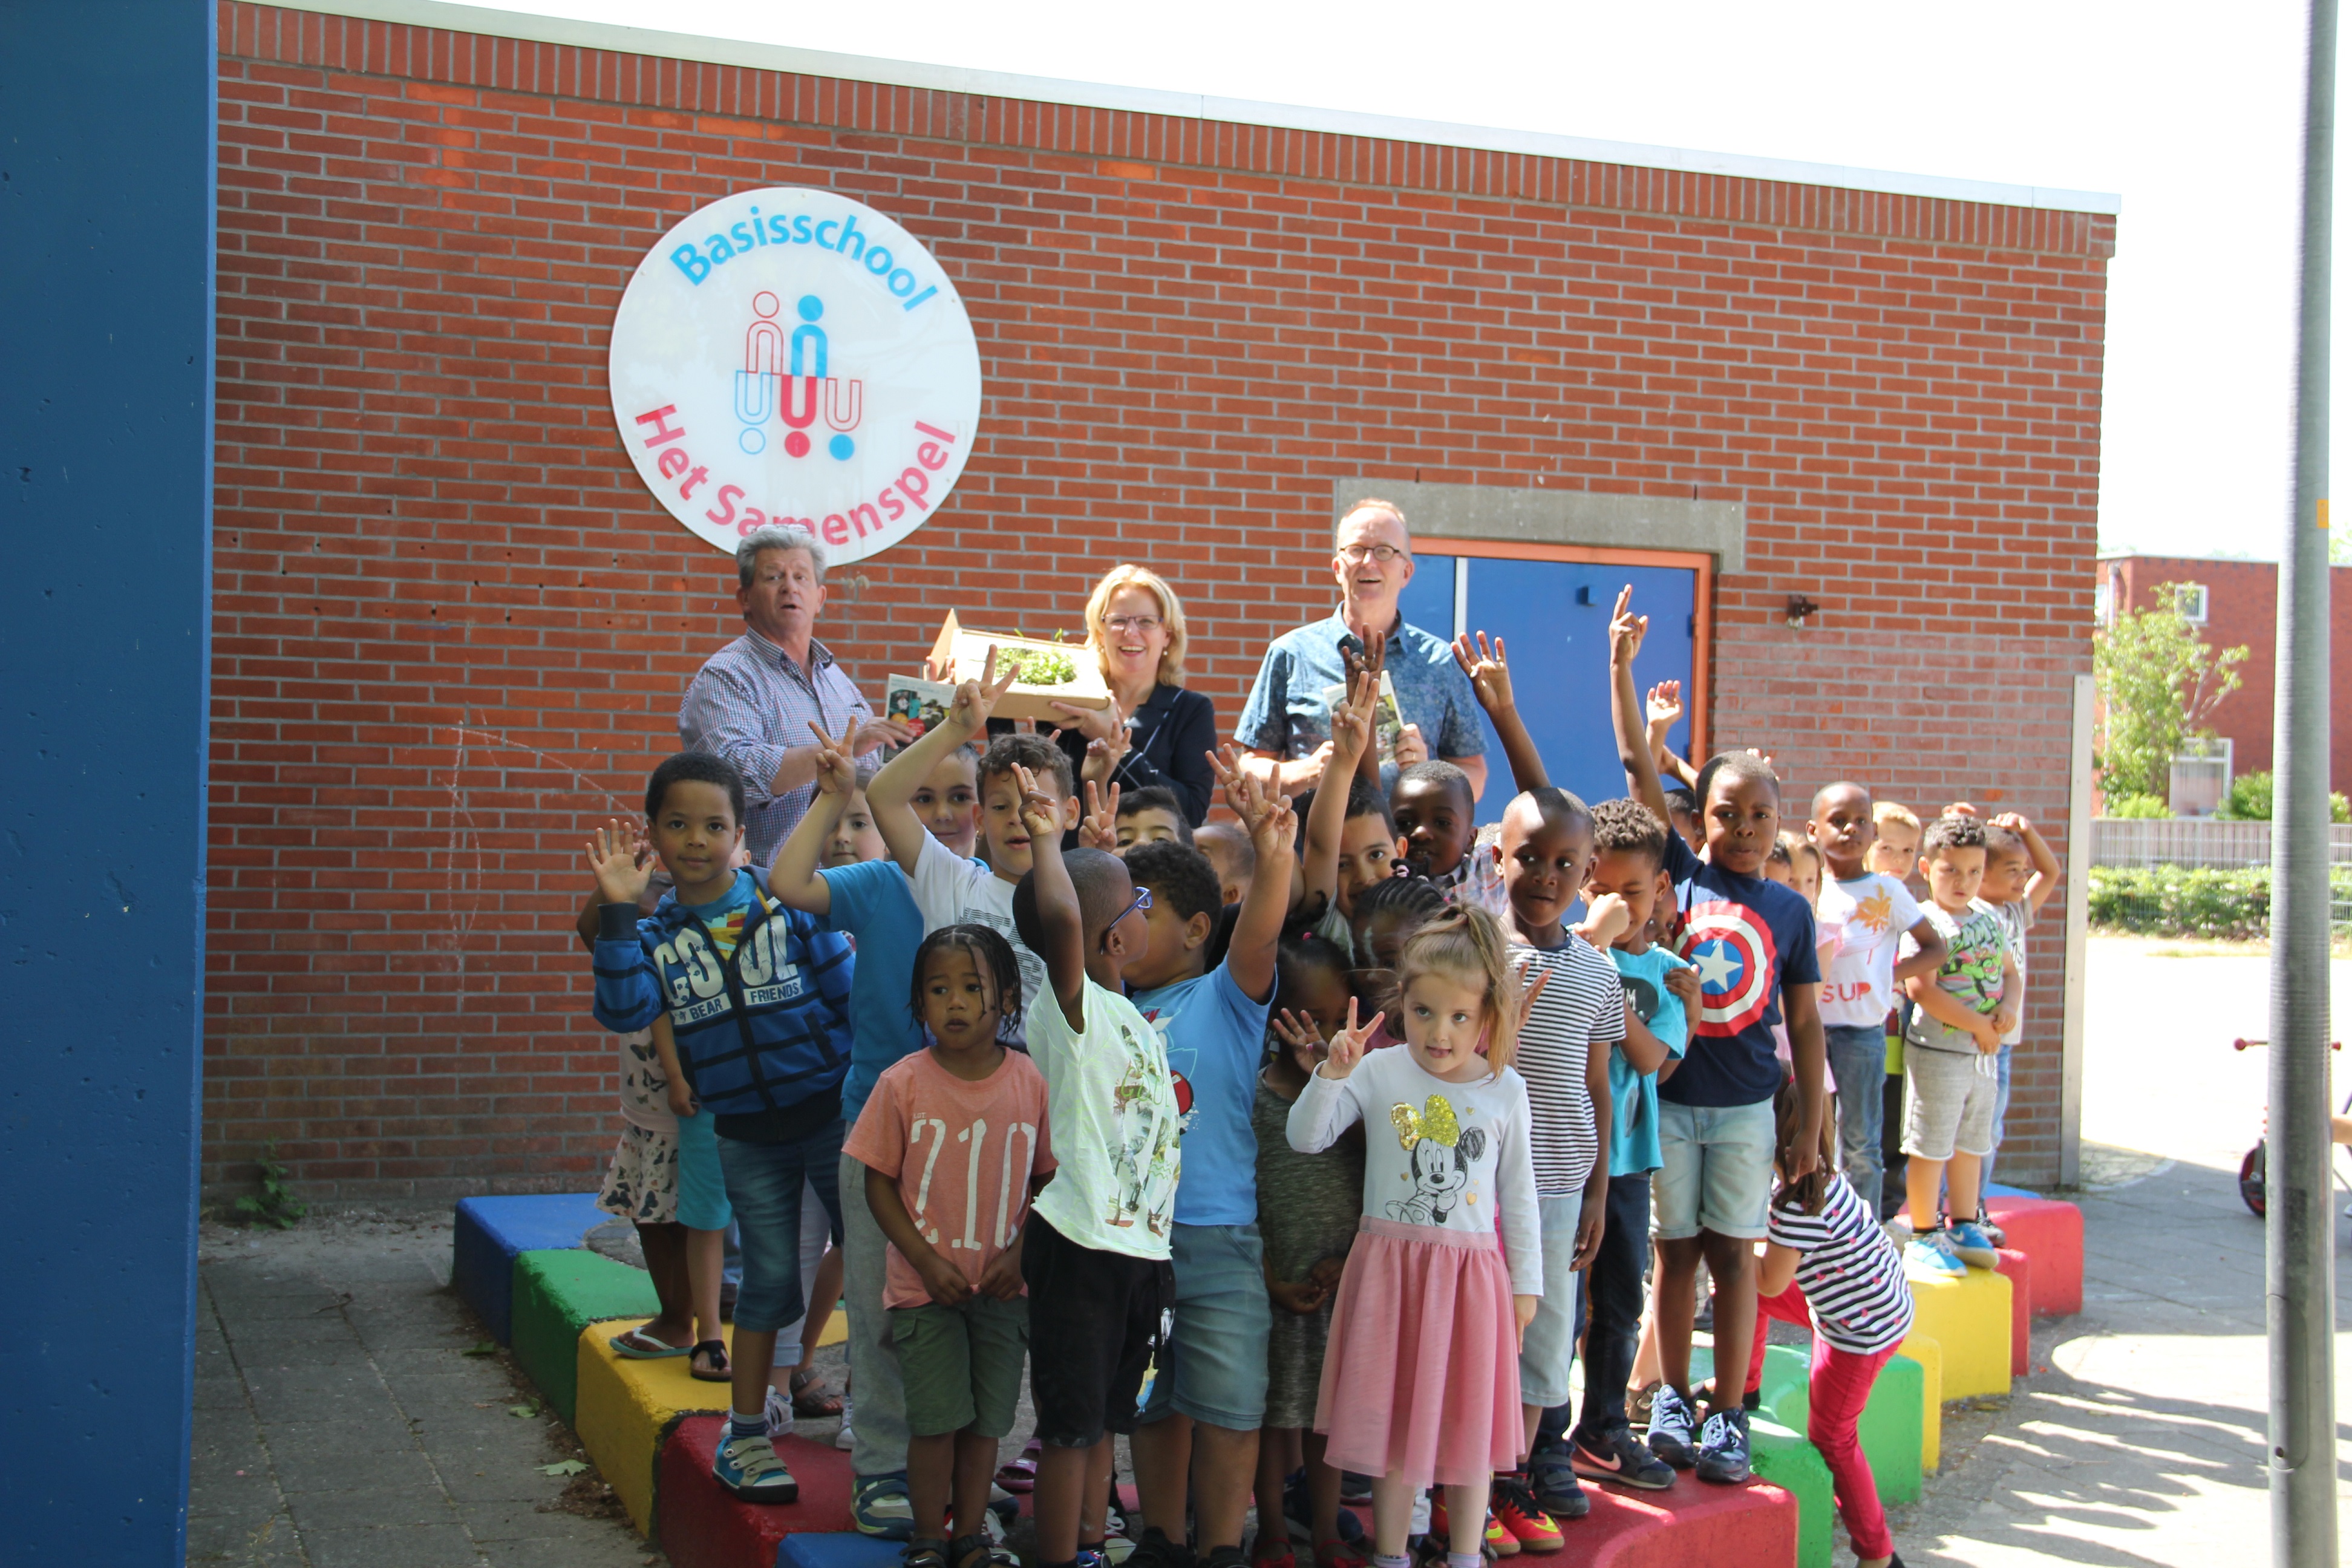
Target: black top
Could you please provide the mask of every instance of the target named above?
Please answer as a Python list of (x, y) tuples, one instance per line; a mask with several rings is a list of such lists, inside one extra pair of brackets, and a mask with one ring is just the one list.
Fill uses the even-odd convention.
[[(1124, 792), (1159, 785), (1174, 791), (1190, 823), (1196, 827), (1205, 820), (1215, 789), (1215, 777), (1206, 756), (1219, 742), (1213, 703), (1206, 697), (1178, 686), (1157, 684), (1150, 697), (1128, 718), (1130, 744), (1112, 777)], [(1084, 768), (1086, 739), (1075, 731), (1064, 731), (1058, 741), (1070, 761), (1074, 775)]]

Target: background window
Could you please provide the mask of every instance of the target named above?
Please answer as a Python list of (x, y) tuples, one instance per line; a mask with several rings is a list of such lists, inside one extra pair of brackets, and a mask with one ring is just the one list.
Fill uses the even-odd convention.
[(2176, 584), (2177, 604), (2183, 617), (2192, 624), (2204, 625), (2208, 617), (2208, 590), (2206, 585), (2196, 584)]

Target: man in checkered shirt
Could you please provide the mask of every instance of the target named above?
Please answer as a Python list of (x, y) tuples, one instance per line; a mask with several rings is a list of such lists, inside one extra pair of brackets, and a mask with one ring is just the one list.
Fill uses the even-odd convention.
[(868, 703), (813, 632), (825, 597), (824, 547), (805, 531), (770, 526), (748, 534), (737, 547), (738, 595), (748, 632), (713, 655), (690, 683), (679, 710), (678, 728), (685, 749), (719, 755), (734, 765), (746, 783), (746, 845), (752, 864), (765, 867), (814, 798), (816, 756), (812, 721), (836, 738), (853, 714), (858, 720), (854, 749), (860, 755), (913, 738), (904, 724), (877, 717)]

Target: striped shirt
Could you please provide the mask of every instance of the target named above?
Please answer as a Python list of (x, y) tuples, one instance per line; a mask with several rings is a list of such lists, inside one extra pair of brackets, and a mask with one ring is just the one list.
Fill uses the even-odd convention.
[(1772, 1205), (1768, 1215), (1768, 1241), (1800, 1253), (1794, 1279), (1808, 1300), (1817, 1333), (1833, 1348), (1859, 1354), (1872, 1354), (1899, 1342), (1911, 1331), (1915, 1309), (1897, 1251), (1867, 1206), (1842, 1174), (1829, 1182), (1822, 1212), (1814, 1215)]
[(1513, 1065), (1527, 1083), (1532, 1118), (1531, 1147), (1538, 1196), (1556, 1196), (1582, 1191), (1600, 1150), (1586, 1074), (1590, 1052), (1604, 1051), (1624, 1037), (1624, 992), (1613, 962), (1571, 931), (1561, 947), (1543, 950), (1514, 942), (1509, 952), (1526, 984), (1532, 984), (1539, 973), (1550, 975), (1520, 1032)]
[(678, 713), (678, 731), (685, 748), (723, 757), (741, 773), (746, 794), (746, 842), (751, 862), (765, 866), (804, 814), (814, 795), (814, 781), (780, 795), (769, 794), (785, 751), (814, 744), (808, 724), (816, 722), (836, 738), (852, 714), (867, 721), (874, 711), (823, 644), (811, 640), (807, 668), (755, 632), (748, 632), (710, 657), (689, 684)]

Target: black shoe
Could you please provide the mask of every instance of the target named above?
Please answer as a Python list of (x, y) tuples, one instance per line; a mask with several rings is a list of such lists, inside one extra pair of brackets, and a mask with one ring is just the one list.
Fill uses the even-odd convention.
[(1198, 1568), (1198, 1561), (1188, 1546), (1170, 1540), (1162, 1530), (1155, 1526), (1147, 1526), (1128, 1561), (1131, 1568)]
[(1240, 1546), (1220, 1546), (1212, 1548), (1201, 1561), (1205, 1568), (1248, 1568), (1248, 1560)]
[(1577, 1480), (1566, 1452), (1546, 1452), (1529, 1456), (1524, 1480), (1497, 1475), (1495, 1483), (1498, 1501), (1506, 1486), (1528, 1494), (1534, 1506), (1557, 1521), (1574, 1521), (1589, 1516), (1591, 1502)]
[(1660, 1490), (1670, 1489), (1675, 1477), (1673, 1468), (1659, 1458), (1626, 1426), (1617, 1426), (1596, 1437), (1579, 1431), (1571, 1439), (1570, 1459), (1579, 1479), (1612, 1483), (1639, 1489)]
[(1708, 1417), (1703, 1428), (1695, 1468), (1700, 1479), (1727, 1486), (1745, 1483), (1751, 1479), (1747, 1412), (1743, 1410), (1718, 1410)]

